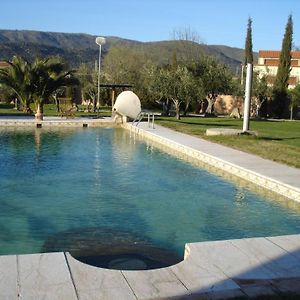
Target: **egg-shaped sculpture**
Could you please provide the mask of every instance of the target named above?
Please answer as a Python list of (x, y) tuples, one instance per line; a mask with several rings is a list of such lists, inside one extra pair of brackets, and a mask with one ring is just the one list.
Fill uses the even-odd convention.
[(135, 120), (140, 113), (141, 111), (141, 103), (137, 95), (131, 91), (123, 91), (123, 92), (119, 94), (117, 98), (113, 107), (113, 111), (123, 116), (129, 117)]

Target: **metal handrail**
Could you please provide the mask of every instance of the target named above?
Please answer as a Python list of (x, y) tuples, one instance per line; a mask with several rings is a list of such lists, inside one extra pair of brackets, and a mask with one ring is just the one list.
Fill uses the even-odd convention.
[(132, 126), (136, 126), (137, 127), (141, 121), (146, 115), (148, 119), (148, 125), (149, 129), (151, 126), (153, 130), (154, 128), (154, 113), (150, 112), (142, 112), (142, 110), (134, 120), (133, 119)]

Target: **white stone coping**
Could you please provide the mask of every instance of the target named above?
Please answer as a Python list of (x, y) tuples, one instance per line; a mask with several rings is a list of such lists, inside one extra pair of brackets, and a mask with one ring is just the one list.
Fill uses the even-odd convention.
[(260, 238), (253, 238), (219, 241), (212, 241), (186, 244), (184, 261), (169, 267), (159, 269), (140, 271), (112, 270), (95, 267), (80, 262), (67, 253), (62, 252), (21, 255), (0, 256), (0, 299), (122, 299), (126, 300), (151, 299), (223, 299), (240, 296), (249, 296), (281, 292), (282, 282), (286, 284), (284, 288), (284, 292), (292, 292), (298, 286), (298, 291), (300, 295), (300, 235), (294, 235)]
[(69, 118), (69, 119), (57, 117), (45, 117), (43, 121), (39, 121), (32, 118), (12, 118), (6, 117), (8, 118), (0, 118), (0, 127), (27, 127), (31, 128), (36, 127), (41, 127), (41, 128), (45, 127), (49, 128), (50, 127), (99, 127), (108, 126), (112, 127), (117, 126), (113, 119), (107, 117), (105, 118), (94, 119), (90, 118)]
[(164, 146), (165, 147), (179, 152), (209, 165), (227, 172), (241, 178), (254, 184), (278, 194), (284, 197), (295, 201), (300, 202), (300, 188), (287, 184), (275, 179), (232, 163), (226, 160), (219, 157), (213, 156), (193, 148), (177, 142), (171, 139), (161, 135), (159, 135), (159, 131), (151, 130), (146, 130), (136, 126), (132, 126), (130, 123), (122, 124), (122, 127), (145, 139)]

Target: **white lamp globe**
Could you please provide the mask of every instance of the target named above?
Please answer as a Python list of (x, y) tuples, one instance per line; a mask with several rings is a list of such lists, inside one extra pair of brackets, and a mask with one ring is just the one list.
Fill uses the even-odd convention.
[(103, 37), (96, 37), (96, 41), (95, 39), (96, 44), (101, 45), (102, 45), (106, 43), (106, 39)]

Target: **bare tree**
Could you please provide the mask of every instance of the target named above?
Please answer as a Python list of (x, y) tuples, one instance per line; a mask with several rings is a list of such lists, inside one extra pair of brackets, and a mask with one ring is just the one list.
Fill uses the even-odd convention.
[(171, 35), (171, 39), (175, 41), (177, 41), (176, 48), (174, 49), (177, 53), (177, 58), (180, 60), (184, 60), (184, 61), (197, 59), (202, 55), (203, 55), (202, 51), (200, 49), (199, 44), (203, 44), (199, 34), (194, 30), (193, 30), (189, 27), (185, 27), (187, 28), (182, 28), (174, 29)]

